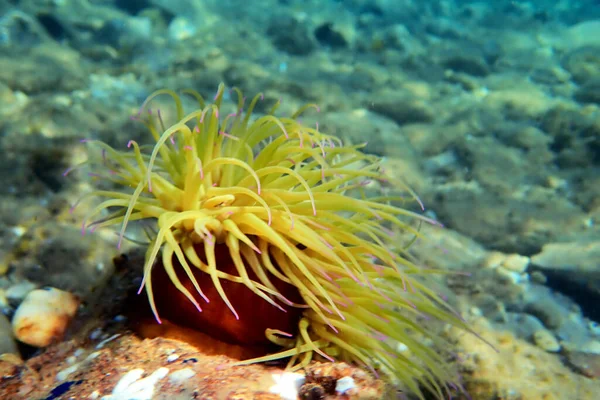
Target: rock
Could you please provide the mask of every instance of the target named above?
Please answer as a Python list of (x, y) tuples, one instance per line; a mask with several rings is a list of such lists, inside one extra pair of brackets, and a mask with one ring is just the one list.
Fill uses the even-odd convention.
[(480, 58), (475, 56), (463, 55), (455, 55), (448, 58), (441, 64), (446, 68), (456, 72), (461, 72), (473, 76), (478, 77), (482, 77), (487, 76), (490, 72), (489, 68), (484, 60)]
[(23, 302), (17, 309), (13, 318), (12, 325), (14, 334), (17, 339), (22, 342), (35, 347), (45, 347), (61, 339), (63, 336), (69, 324), (75, 315), (79, 306), (79, 299), (71, 293), (52, 288), (44, 290), (35, 290), (29, 293)]
[[(540, 119), (540, 125), (543, 131), (548, 133), (551, 141), (549, 148), (557, 155), (554, 162), (562, 168), (585, 168), (594, 162), (595, 154), (594, 147), (600, 137), (600, 122), (596, 121), (593, 113), (588, 113), (583, 109), (570, 106), (559, 105), (548, 110)], [(576, 196), (584, 195), (588, 191), (577, 191)], [(583, 95), (583, 91), (581, 88), (577, 95)], [(589, 199), (583, 203), (590, 203), (592, 199)], [(591, 181), (586, 179), (586, 183)]]
[(195, 36), (197, 32), (197, 28), (191, 21), (186, 18), (182, 17), (177, 17), (171, 21), (168, 27), (168, 34), (170, 39), (175, 42), (184, 40)]
[(95, 43), (104, 44), (112, 47), (118, 49), (130, 47), (140, 47), (146, 44), (151, 40), (152, 30), (152, 22), (149, 18), (141, 17), (130, 17), (126, 18), (106, 20), (103, 24), (95, 33)]
[(7, 354), (13, 354), (18, 355), (19, 353), (12, 330), (10, 321), (8, 319), (4, 314), (0, 313), (0, 355)]
[(566, 39), (571, 45), (573, 47), (578, 47), (588, 45), (596, 45), (600, 44), (600, 18), (595, 20), (589, 20), (577, 24), (568, 29)]
[[(506, 332), (493, 332), (489, 330), (483, 334), (488, 343), (472, 339), (469, 335), (464, 335), (460, 338), (460, 342), (465, 348), (463, 355), (471, 354), (459, 363), (459, 367), (463, 372), (463, 386), (469, 394), (469, 398), (482, 400), (502, 398), (509, 399), (595, 399), (598, 392), (598, 381), (583, 379), (563, 364), (562, 360), (553, 353), (549, 353), (534, 345), (511, 335)], [(595, 372), (591, 370), (590, 375)], [(577, 393), (576, 397), (572, 396)]]
[(49, 40), (49, 38), (44, 28), (38, 21), (27, 14), (20, 11), (13, 10), (7, 13), (0, 18), (0, 30), (2, 33), (0, 40), (0, 44), (3, 47), (26, 48), (36, 46)]
[(536, 331), (533, 335), (533, 340), (536, 345), (540, 348), (548, 352), (557, 352), (561, 350), (561, 346), (553, 334), (549, 331), (545, 329)]
[[(76, 346), (82, 342), (73, 340), (56, 345), (26, 361), (22, 374), (13, 373), (5, 377), (0, 387), (0, 399), (44, 399), (61, 398), (118, 400), (134, 398), (139, 399), (190, 399), (194, 397), (239, 400), (247, 399), (266, 400), (298, 399), (296, 391), (284, 391), (294, 397), (281, 397), (280, 377), (291, 374), (278, 367), (256, 364), (244, 366), (235, 366), (237, 359), (223, 355), (205, 354), (194, 346), (176, 339), (160, 338), (142, 340), (130, 332), (116, 338), (101, 349), (96, 348), (96, 339), (84, 339), (85, 347)], [(332, 382), (332, 387), (327, 400), (357, 399), (389, 399), (392, 394), (392, 387), (357, 367), (341, 363), (311, 363), (303, 373), (295, 374), (323, 387), (323, 382)], [(173, 363), (167, 363), (167, 353), (175, 347), (185, 356)], [(354, 388), (342, 387), (350, 381), (354, 384)], [(57, 388), (62, 388), (62, 396), (56, 397)], [(73, 374), (66, 380), (58, 379), (67, 376), (66, 371)], [(44, 373), (36, 375), (39, 368)], [(348, 389), (343, 395), (341, 389)]]
[(600, 77), (600, 46), (586, 46), (569, 51), (562, 61), (563, 67), (572, 75), (574, 80), (578, 83), (584, 83), (591, 79)]
[(512, 119), (518, 119), (537, 118), (558, 103), (556, 99), (550, 96), (537, 85), (527, 82), (510, 82), (506, 79), (501, 79), (490, 87), (489, 95), (485, 97), (486, 105), (492, 109), (501, 110), (503, 113), (511, 115)]
[[(66, 47), (48, 43), (47, 45), (34, 47), (30, 50), (20, 47), (13, 49), (8, 57), (3, 56), (3, 63), (0, 72), (0, 80), (4, 82), (13, 90), (23, 92), (28, 95), (49, 91), (61, 91), (70, 92), (84, 87), (87, 79), (86, 65), (81, 62), (80, 54)], [(40, 73), (40, 68), (43, 64), (45, 73)]]
[[(351, 143), (356, 144), (367, 142), (365, 149), (367, 153), (393, 157), (400, 159), (406, 162), (412, 162), (414, 156), (414, 152), (413, 148), (408, 141), (405, 135), (402, 135), (399, 126), (389, 119), (361, 107), (350, 112), (332, 112), (322, 118), (319, 122), (321, 128), (329, 132), (333, 132), (344, 140), (349, 140)], [(363, 133), (368, 131), (369, 133), (367, 138)]]
[(348, 42), (341, 32), (339, 32), (332, 23), (326, 22), (317, 27), (314, 33), (315, 37), (321, 45), (334, 49), (343, 48), (348, 46)]
[(87, 300), (97, 288), (101, 287), (113, 271), (113, 266), (107, 262), (108, 258), (105, 252), (114, 249), (111, 244), (104, 242), (101, 235), (88, 235), (82, 236), (81, 230), (71, 225), (44, 221), (30, 227), (20, 238), (13, 251), (12, 262), (13, 266), (20, 271), (21, 277), (41, 287), (47, 286), (70, 292)]
[(395, 24), (385, 28), (381, 28), (383, 37), (381, 43), (385, 48), (394, 49), (410, 54), (420, 50), (422, 46), (419, 42), (403, 24)]
[(591, 103), (600, 104), (600, 76), (598, 78), (591, 80), (580, 86), (574, 94), (574, 98), (578, 101), (582, 103)]
[(518, 273), (520, 274), (525, 272), (528, 266), (530, 261), (529, 257), (524, 256), (517, 254), (506, 254), (496, 251), (492, 251), (489, 255), (484, 261), (482, 266), (492, 269), (500, 267), (508, 271)]
[(152, 6), (152, 2), (148, 0), (115, 0), (115, 6), (131, 15), (136, 15), (142, 11), (151, 7)]
[(598, 271), (598, 266), (600, 262), (600, 241), (588, 241), (586, 242), (550, 243), (544, 245), (541, 252), (533, 256), (531, 260), (535, 265), (547, 270), (563, 270), (567, 271), (576, 270), (580, 272), (587, 272), (591, 274), (596, 274), (600, 279), (600, 274)]
[(11, 286), (6, 290), (5, 294), (6, 298), (10, 304), (16, 306), (21, 303), (28, 293), (37, 288), (37, 285), (27, 280), (23, 280)]
[(314, 40), (308, 29), (306, 24), (290, 16), (275, 16), (267, 30), (267, 34), (271, 39), (274, 46), (278, 49), (292, 55), (306, 55), (312, 52), (316, 47)]
[(590, 378), (600, 378), (600, 354), (580, 352), (569, 352), (567, 359), (570, 365), (576, 370), (582, 374)]
[(433, 109), (425, 102), (410, 95), (404, 94), (398, 94), (386, 92), (378, 95), (372, 103), (370, 103), (374, 112), (387, 117), (391, 119), (400, 126), (408, 124), (419, 123), (430, 123), (436, 118)]
[(508, 254), (502, 265), (507, 270), (519, 273), (524, 273), (529, 265), (530, 261), (529, 257), (524, 256), (517, 254)]
[[(441, 269), (449, 271), (465, 271), (476, 265), (481, 265), (488, 255), (485, 248), (471, 238), (451, 229), (440, 228), (424, 224), (422, 227), (422, 232), (428, 240), (419, 240), (411, 245), (411, 252), (425, 265), (434, 265)], [(459, 275), (455, 276), (463, 283), (475, 283), (475, 280), (469, 280)]]
[(2, 103), (2, 107), (0, 109), (0, 118), (4, 122), (0, 122), (0, 126), (3, 126), (6, 119), (12, 115), (18, 114), (27, 104), (29, 100), (27, 96), (23, 93), (18, 91), (14, 91), (6, 85), (0, 81), (0, 102)]

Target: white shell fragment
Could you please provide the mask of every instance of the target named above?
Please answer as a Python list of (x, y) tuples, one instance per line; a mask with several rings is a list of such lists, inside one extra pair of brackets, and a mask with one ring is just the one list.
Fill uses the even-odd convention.
[(281, 374), (272, 374), (272, 377), (275, 383), (270, 389), (270, 393), (278, 394), (284, 400), (296, 400), (298, 397), (298, 393), (301, 387), (304, 383), (306, 379), (305, 375), (297, 373), (285, 372)]
[(153, 397), (155, 386), (159, 381), (168, 375), (169, 369), (162, 367), (153, 372), (152, 374), (142, 379), (144, 373), (144, 369), (134, 369), (125, 374), (116, 385), (111, 395), (102, 397), (103, 400), (120, 400), (124, 399), (147, 400), (151, 400)]
[(345, 394), (348, 391), (355, 388), (356, 386), (353, 378), (349, 376), (348, 376), (337, 380), (335, 389), (337, 393), (341, 394)]
[(30, 291), (17, 309), (14, 315), (12, 322), (13, 333), (18, 340), (29, 345), (36, 347), (45, 347), (62, 338), (69, 324), (75, 315), (80, 302), (76, 296), (70, 293), (53, 288), (49, 288)]

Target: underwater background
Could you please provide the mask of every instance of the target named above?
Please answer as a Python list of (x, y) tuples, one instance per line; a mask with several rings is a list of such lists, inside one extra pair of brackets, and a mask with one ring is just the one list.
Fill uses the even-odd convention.
[[(282, 113), (290, 113), (307, 103), (316, 103), (321, 111), (302, 118), (350, 144), (367, 143), (364, 152), (384, 157), (388, 173), (410, 185), (425, 205), (425, 215), (440, 222), (445, 228), (422, 227), (429, 241), (417, 241), (409, 251), (425, 265), (452, 272), (442, 282), (455, 309), (489, 345), (468, 334), (456, 340), (456, 364), (471, 399), (600, 399), (600, 59), (600, 3), (596, 0), (521, 1), (343, 0), (0, 0), (0, 353), (20, 355), (21, 361), (6, 356), (1, 362), (0, 398), (120, 398), (100, 373), (114, 367), (110, 358), (95, 354), (75, 339), (82, 328), (89, 341), (126, 337), (125, 331), (84, 330), (92, 319), (109, 325), (121, 320), (102, 308), (96, 295), (118, 271), (116, 236), (109, 230), (82, 237), (80, 224), (86, 210), (69, 211), (79, 197), (92, 189), (87, 174), (63, 174), (71, 166), (86, 160), (85, 140), (98, 139), (123, 149), (131, 139), (147, 144), (145, 128), (132, 119), (147, 96), (161, 87), (178, 91), (191, 87), (211, 99), (221, 81), (251, 96), (262, 91), (266, 102), (257, 104), (257, 115), (280, 99)], [(41, 351), (14, 341), (14, 312), (33, 289), (51, 287), (77, 294), (84, 305), (64, 341)], [(121, 360), (119, 372), (137, 368), (170, 346), (154, 342), (134, 345), (126, 340), (117, 344), (133, 355), (128, 362)], [(181, 397), (163, 394), (159, 388), (147, 398), (214, 398), (191, 395), (181, 376)], [(21, 377), (22, 360), (39, 373), (38, 379)], [(115, 293), (111, 305), (125, 300), (121, 293)], [(278, 398), (246, 394), (236, 398)]]

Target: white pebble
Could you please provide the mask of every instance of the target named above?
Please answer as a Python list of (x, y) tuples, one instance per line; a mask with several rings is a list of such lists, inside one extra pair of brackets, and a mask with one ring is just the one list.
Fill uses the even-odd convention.
[(56, 380), (60, 382), (66, 380), (72, 373), (76, 372), (79, 367), (79, 363), (75, 364), (62, 370), (58, 372), (56, 376)]
[(71, 357), (67, 357), (66, 360), (67, 363), (72, 365), (72, 364), (76, 363), (77, 359), (75, 356), (69, 356)]
[(8, 300), (15, 301), (20, 301), (26, 297), (28, 293), (29, 293), (37, 288), (37, 285), (31, 282), (27, 281), (23, 281), (12, 286), (6, 290), (5, 295)]
[(271, 387), (269, 391), (275, 394), (279, 394), (282, 400), (295, 400), (298, 398), (298, 394), (300, 387), (304, 384), (305, 380), (305, 375), (297, 373), (285, 372), (281, 374), (272, 374), (272, 377), (275, 382), (275, 385)]
[(25, 227), (20, 226), (16, 226), (12, 228), (12, 232), (16, 237), (20, 237), (23, 236), (26, 231), (27, 231)]
[(167, 357), (167, 362), (170, 363), (171, 363), (175, 361), (179, 358), (179, 355), (175, 354), (172, 354)]
[(348, 376), (337, 380), (335, 389), (337, 393), (341, 394), (345, 394), (348, 391), (356, 387), (353, 377)]
[(502, 266), (510, 271), (516, 272), (521, 274), (525, 272), (528, 267), (530, 263), (530, 258), (528, 257), (517, 254), (509, 254), (503, 262)]
[(561, 350), (561, 345), (553, 334), (553, 333), (546, 329), (540, 329), (533, 334), (533, 340), (536, 345), (540, 348), (548, 352), (552, 353), (557, 352)]
[(135, 382), (141, 379), (144, 373), (144, 369), (138, 368), (140, 369), (135, 369), (128, 372), (121, 378), (113, 390), (112, 394), (114, 395), (126, 392), (129, 387)]
[(13, 318), (12, 323), (13, 331), (16, 338), (22, 342), (35, 347), (45, 347), (58, 340), (62, 339), (68, 325), (76, 314), (79, 304), (79, 299), (71, 293), (52, 288), (44, 290), (34, 290), (28, 293), (24, 300), (17, 309)]
[(102, 333), (103, 333), (101, 329), (99, 328), (98, 328), (91, 332), (89, 337), (91, 340), (95, 340), (101, 337)]
[(178, 385), (182, 383), (192, 377), (196, 374), (191, 368), (184, 368), (174, 372), (169, 375), (169, 381), (171, 384)]
[(125, 399), (146, 400), (150, 400), (153, 398), (154, 388), (157, 382), (169, 374), (169, 370), (163, 367), (158, 369), (146, 378), (140, 379), (144, 373), (144, 369), (135, 369), (130, 371), (122, 377), (115, 387), (111, 395), (102, 397), (103, 400), (116, 400)]
[(79, 348), (74, 351), (73, 356), (77, 358), (78, 357), (85, 353), (85, 350), (83, 348)]
[(103, 340), (95, 347), (96, 349), (100, 349), (104, 347), (106, 344), (120, 336), (120, 334), (115, 334)]
[(96, 352), (94, 352), (88, 355), (85, 360), (88, 361), (90, 361), (98, 357), (101, 353), (98, 351)]
[(403, 343), (399, 342), (398, 342), (396, 346), (396, 351), (400, 353), (403, 353), (409, 350), (407, 345)]
[(171, 21), (168, 27), (168, 34), (170, 39), (174, 41), (181, 41), (191, 37), (195, 35), (196, 31), (195, 25), (185, 18), (181, 17), (177, 17)]

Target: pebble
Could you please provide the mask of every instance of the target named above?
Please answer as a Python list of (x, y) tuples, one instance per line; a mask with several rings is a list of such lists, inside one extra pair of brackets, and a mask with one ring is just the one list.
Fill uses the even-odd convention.
[(494, 251), (495, 252), (490, 252), (483, 262), (483, 267), (493, 269), (501, 267), (511, 272), (521, 274), (525, 272), (530, 262), (530, 258), (528, 257), (517, 254), (505, 254), (500, 252)]
[(335, 391), (340, 394), (344, 394), (350, 390), (355, 388), (356, 386), (354, 381), (352, 377), (348, 376), (337, 380), (336, 384)]
[(196, 33), (196, 29), (195, 25), (186, 18), (181, 17), (177, 17), (170, 22), (168, 29), (168, 35), (171, 40), (175, 42), (184, 40), (193, 37)]
[(511, 254), (507, 256), (502, 264), (503, 267), (511, 271), (519, 273), (524, 273), (529, 265), (530, 261), (529, 257), (524, 256), (517, 254)]
[(98, 328), (91, 332), (89, 337), (91, 340), (95, 340), (99, 339), (102, 335), (103, 333), (101, 329), (99, 328)]
[(169, 382), (174, 385), (180, 385), (184, 382), (192, 377), (196, 374), (193, 369), (189, 368), (184, 368), (174, 372), (169, 375)]
[(285, 372), (281, 374), (272, 374), (273, 380), (275, 381), (275, 385), (274, 385), (269, 389), (270, 393), (277, 394), (281, 397), (282, 400), (294, 400), (298, 398), (298, 393), (301, 387), (307, 379), (304, 374), (288, 372)]
[(25, 280), (14, 285), (7, 289), (5, 295), (8, 300), (13, 304), (17, 304), (22, 302), (22, 301), (31, 291), (36, 289), (37, 285), (31, 282)]
[(79, 364), (74, 364), (58, 372), (56, 376), (56, 380), (60, 382), (65, 380), (71, 375), (77, 371), (79, 367)]
[(555, 337), (551, 332), (545, 329), (537, 330), (533, 335), (533, 340), (536, 345), (540, 348), (548, 352), (557, 352), (561, 350), (561, 345)]
[(483, 267), (491, 269), (494, 269), (500, 266), (504, 261), (506, 256), (503, 253), (494, 251), (495, 252), (490, 252), (488, 256), (484, 259), (483, 263)]
[(175, 354), (172, 354), (167, 357), (167, 362), (170, 363), (171, 363), (175, 361), (179, 358), (179, 355)]
[(97, 344), (95, 348), (97, 349), (101, 349), (102, 348), (108, 343), (112, 341), (120, 336), (120, 334), (113, 334), (113, 335), (109, 337), (104, 339), (99, 343)]
[(584, 348), (585, 352), (600, 355), (600, 341), (596, 340), (593, 340), (585, 345)]
[(53, 288), (34, 290), (28, 293), (24, 300), (17, 309), (12, 320), (12, 327), (15, 337), (22, 342), (35, 347), (45, 347), (62, 338), (69, 324), (75, 315), (77, 311), (80, 301), (76, 296), (70, 293)]
[(142, 379), (144, 373), (144, 369), (135, 369), (130, 371), (121, 378), (115, 387), (111, 395), (102, 397), (103, 400), (138, 399), (136, 400), (151, 400), (154, 394), (155, 386), (159, 381), (168, 375), (169, 371), (168, 369), (163, 367), (158, 369), (148, 376)]

